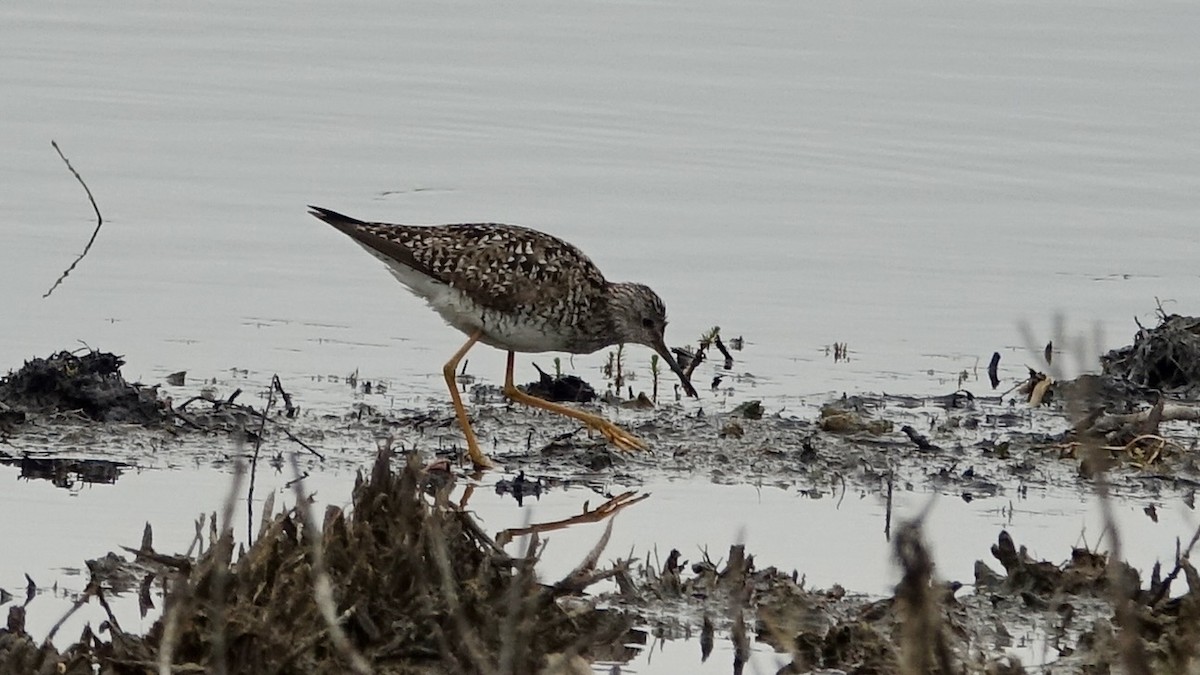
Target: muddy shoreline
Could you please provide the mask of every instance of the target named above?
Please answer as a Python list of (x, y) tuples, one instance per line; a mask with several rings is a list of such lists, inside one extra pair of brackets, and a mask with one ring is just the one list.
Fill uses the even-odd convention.
[[(472, 473), (459, 465), (461, 445), (450, 409), (394, 410), (367, 395), (340, 415), (308, 414), (277, 379), (263, 397), (230, 391), (220, 399), (188, 384), (147, 387), (123, 381), (119, 357), (103, 352), (65, 353), (27, 363), (0, 382), (0, 463), (19, 467), (22, 478), (63, 486), (113, 483), (149, 459), (170, 467), (199, 461), (304, 471), (334, 465), (355, 468), (374, 462), (345, 510), (325, 512), (320, 535), (302, 507), (264, 513), (258, 538), (241, 554), (216, 525), (194, 551), (113, 550), (121, 562), (90, 565), (85, 602), (155, 594), (171, 608), (146, 635), (127, 634), (114, 625), (75, 641), (26, 633), (21, 589), (4, 589), (9, 620), (0, 633), (0, 672), (153, 672), (165, 649), (181, 673), (222, 663), (228, 672), (339, 672), (364, 667), (373, 672), (577, 672), (589, 662), (625, 662), (647, 638), (694, 635), (731, 641), (736, 672), (752, 641), (768, 645), (792, 662), (783, 672), (1026, 672), (1006, 648), (1039, 617), (1056, 616), (1045, 642), (1056, 672), (1107, 672), (1119, 661), (1129, 673), (1192, 668), (1200, 625), (1200, 579), (1186, 558), (1186, 539), (1174, 564), (1138, 572), (1109, 555), (1064, 543), (1062, 560), (1040, 560), (1001, 530), (991, 551), (979, 551), (974, 580), (941, 580), (917, 521), (890, 522), (891, 494), (916, 486), (969, 501), (1044, 489), (1178, 500), (1192, 508), (1200, 472), (1194, 457), (1200, 321), (1165, 315), (1158, 327), (1139, 330), (1130, 346), (1104, 355), (1099, 375), (1058, 382), (1051, 363), (1006, 395), (976, 395), (987, 383), (971, 382), (943, 396), (855, 395), (828, 400), (815, 415), (795, 415), (748, 400), (719, 413), (675, 404), (601, 403), (596, 408), (652, 444), (653, 453), (621, 454), (564, 420), (509, 406), (493, 386), (471, 390), (473, 425), (504, 468), (494, 486), (516, 499), (582, 482), (636, 485), (652, 479), (699, 476), (717, 484), (770, 484), (830, 496), (849, 487), (887, 500), (890, 538), (902, 577), (891, 598), (807, 586), (799, 561), (761, 560), (735, 542), (717, 560), (676, 552), (652, 561), (598, 548), (563, 580), (538, 579), (535, 546), (516, 551), (472, 521), (469, 509), (447, 496)], [(380, 559), (406, 560), (406, 587), (372, 572)], [(410, 515), (376, 533), (383, 502)], [(632, 513), (654, 505), (651, 500), (614, 507)], [(424, 542), (425, 548), (396, 548), (395, 541)], [(137, 583), (114, 584), (120, 569)]]

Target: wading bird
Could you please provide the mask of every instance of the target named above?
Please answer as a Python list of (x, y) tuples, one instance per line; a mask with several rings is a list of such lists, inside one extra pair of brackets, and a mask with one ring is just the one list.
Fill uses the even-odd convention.
[(597, 431), (622, 450), (646, 449), (644, 442), (603, 417), (537, 398), (519, 390), (513, 383), (514, 353), (558, 351), (578, 354), (589, 353), (617, 344), (641, 344), (652, 348), (679, 377), (688, 396), (696, 396), (696, 390), (665, 344), (666, 309), (656, 292), (642, 284), (609, 282), (591, 260), (573, 245), (553, 236), (529, 228), (500, 224), (469, 224), (417, 226), (361, 221), (321, 207), (309, 206), (311, 214), (346, 234), (383, 263), (400, 282), (425, 301), (448, 323), (469, 337), (442, 369), (472, 462), (481, 469), (495, 466), (480, 450), (455, 382), (458, 363), (477, 341), (507, 351), (504, 393), (513, 401), (570, 417)]

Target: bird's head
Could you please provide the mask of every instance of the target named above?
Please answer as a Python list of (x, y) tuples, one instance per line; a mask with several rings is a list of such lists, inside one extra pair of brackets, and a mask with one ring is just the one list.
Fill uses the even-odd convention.
[(611, 284), (610, 302), (613, 313), (613, 320), (621, 343), (644, 345), (654, 350), (680, 379), (684, 389), (689, 396), (696, 397), (696, 392), (687, 375), (680, 367), (665, 342), (665, 330), (667, 323), (665, 305), (656, 293), (645, 285), (633, 283)]

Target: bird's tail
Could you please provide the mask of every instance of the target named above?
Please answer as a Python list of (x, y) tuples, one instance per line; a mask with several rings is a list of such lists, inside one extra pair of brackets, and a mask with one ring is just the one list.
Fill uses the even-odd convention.
[(341, 226), (353, 226), (365, 224), (364, 221), (359, 220), (332, 210), (312, 205), (308, 205), (310, 214), (327, 223), (336, 227)]

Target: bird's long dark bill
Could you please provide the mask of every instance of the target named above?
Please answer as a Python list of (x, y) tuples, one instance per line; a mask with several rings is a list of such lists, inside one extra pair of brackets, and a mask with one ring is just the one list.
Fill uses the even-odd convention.
[(688, 376), (679, 365), (665, 344), (661, 342), (653, 346), (654, 349), (670, 368), (680, 379), (686, 393), (692, 397), (699, 397)]

